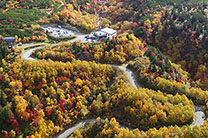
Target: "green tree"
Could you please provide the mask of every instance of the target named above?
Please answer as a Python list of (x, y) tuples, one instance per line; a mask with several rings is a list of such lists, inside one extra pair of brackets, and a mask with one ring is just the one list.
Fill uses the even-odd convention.
[(8, 53), (8, 48), (4, 42), (1, 42), (0, 45), (0, 59), (6, 58), (6, 57)]
[(140, 26), (140, 27), (135, 29), (134, 33), (136, 37), (141, 37), (147, 39), (146, 29), (145, 31), (144, 27)]
[(3, 65), (2, 63), (2, 59), (5, 59), (8, 54), (8, 48), (4, 42), (0, 42), (0, 67), (4, 66)]
[(6, 104), (6, 99), (7, 97), (3, 90), (0, 89), (0, 104), (3, 108)]
[(107, 25), (110, 25), (111, 23), (111, 21), (106, 18), (105, 17), (102, 21), (101, 26), (104, 27)]

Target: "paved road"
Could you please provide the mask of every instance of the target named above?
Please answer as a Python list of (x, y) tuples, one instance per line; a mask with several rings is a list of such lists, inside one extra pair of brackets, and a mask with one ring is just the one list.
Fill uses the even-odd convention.
[(31, 57), (30, 57), (33, 51), (34, 50), (36, 49), (35, 48), (33, 49), (28, 49), (30, 50), (25, 51), (22, 56), (23, 58), (23, 59), (35, 61), (37, 60), (35, 59)]
[[(62, 132), (61, 133), (61, 134), (56, 136), (56, 138), (66, 138), (75, 131), (86, 124), (87, 123), (89, 123), (95, 121), (95, 119), (91, 119), (93, 120), (86, 120), (77, 124), (76, 124), (73, 126), (69, 128)], [(195, 106), (195, 118), (194, 122), (189, 126), (192, 128), (197, 125), (200, 126), (202, 125), (205, 120), (205, 118), (206, 118), (204, 113), (201, 107), (197, 106)], [(124, 66), (111, 65), (114, 66), (118, 67), (126, 73), (129, 80), (132, 85), (133, 86), (138, 88), (142, 88), (137, 82), (135, 74), (130, 70), (128, 69)], [(31, 57), (30, 56), (33, 50), (37, 48), (32, 48), (34, 49), (31, 49), (27, 51), (23, 54), (23, 59), (30, 60), (37, 60)]]
[(22, 46), (17, 46), (18, 48), (23, 47), (23, 48), (32, 46), (41, 45), (48, 44), (46, 43), (42, 43), (44, 42), (40, 43), (30, 43), (22, 44)]
[(132, 85), (133, 86), (139, 88), (137, 89), (142, 88), (140, 85), (141, 84), (138, 84), (135, 74), (125, 66), (118, 66), (119, 68), (125, 72), (129, 80)]
[(78, 129), (82, 127), (86, 124), (93, 122), (97, 121), (95, 120), (97, 119), (88, 119), (90, 120), (86, 120), (76, 124), (71, 127), (67, 129), (66, 129), (59, 134), (54, 136), (53, 138), (67, 138), (68, 137), (74, 132)]
[(192, 123), (190, 127), (192, 128), (197, 125), (199, 126), (203, 125), (203, 124), (206, 119), (205, 113), (204, 112), (202, 108), (198, 106), (195, 106), (195, 119), (193, 123)]
[(68, 42), (75, 42), (76, 41), (87, 42), (85, 38), (83, 38), (87, 35), (83, 34), (80, 33), (76, 35), (78, 36), (74, 39), (67, 41)]
[[(22, 46), (18, 46), (18, 48), (23, 47), (23, 48), (33, 46), (42, 45), (51, 46), (55, 46), (59, 44), (57, 43), (53, 44), (43, 43), (29, 43), (27, 44), (23, 44)], [(37, 60), (35, 59), (31, 57), (30, 57), (33, 51), (34, 50), (38, 48), (41, 48), (39, 47), (35, 48), (33, 48), (28, 50), (23, 53), (23, 59), (30, 60), (34, 60), (32, 61)], [(86, 37), (86, 35), (79, 33), (81, 34), (78, 34), (76, 38), (68, 41), (66, 41), (66, 43), (69, 42), (73, 42), (77, 41), (86, 42), (85, 35)]]

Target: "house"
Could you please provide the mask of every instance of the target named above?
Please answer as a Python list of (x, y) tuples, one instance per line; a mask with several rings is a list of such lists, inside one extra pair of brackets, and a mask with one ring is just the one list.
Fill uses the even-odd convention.
[(107, 0), (99, 0), (99, 2), (101, 2), (103, 4), (107, 2)]
[(113, 29), (109, 28), (108, 29), (107, 27), (100, 30), (105, 33), (106, 33), (108, 39), (112, 39), (112, 38), (117, 36), (117, 31)]
[(98, 30), (94, 31), (91, 33), (94, 38), (95, 36), (98, 40), (100, 37), (107, 37), (107, 34), (106, 33), (101, 31), (102, 30)]
[(95, 37), (98, 39), (96, 40), (101, 40), (112, 39), (112, 38), (117, 36), (117, 31), (107, 27), (106, 28), (100, 29), (92, 32), (91, 34)]
[(5, 43), (9, 46), (7, 47), (12, 48), (15, 44), (16, 46), (16, 41), (15, 37), (3, 37), (2, 40), (6, 42)]

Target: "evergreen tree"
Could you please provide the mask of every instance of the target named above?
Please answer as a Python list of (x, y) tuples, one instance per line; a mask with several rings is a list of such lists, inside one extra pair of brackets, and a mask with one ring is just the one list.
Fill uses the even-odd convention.
[(6, 104), (6, 100), (7, 102), (6, 97), (7, 97), (3, 90), (0, 89), (0, 104), (3, 108)]
[(4, 42), (0, 42), (0, 60), (4, 58), (6, 58), (6, 57), (8, 53), (8, 49), (5, 43)]

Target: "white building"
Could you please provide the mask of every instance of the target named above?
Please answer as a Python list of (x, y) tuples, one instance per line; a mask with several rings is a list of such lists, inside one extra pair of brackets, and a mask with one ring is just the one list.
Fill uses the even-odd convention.
[(103, 39), (112, 39), (112, 38), (117, 36), (117, 31), (110, 28), (106, 28), (108, 27), (98, 30), (92, 32), (91, 34), (97, 38), (98, 40)]
[(107, 38), (112, 39), (112, 38), (117, 36), (117, 31), (110, 28), (106, 28), (108, 27), (101, 29), (102, 32), (106, 34), (107, 34)]
[(2, 40), (5, 41), (5, 42), (9, 48), (12, 48), (15, 44), (16, 46), (16, 41), (15, 37), (3, 37)]

